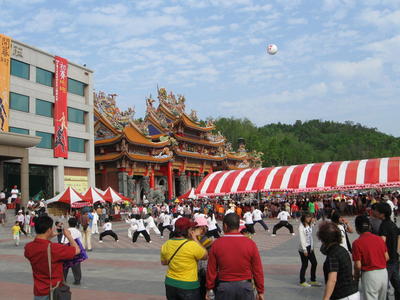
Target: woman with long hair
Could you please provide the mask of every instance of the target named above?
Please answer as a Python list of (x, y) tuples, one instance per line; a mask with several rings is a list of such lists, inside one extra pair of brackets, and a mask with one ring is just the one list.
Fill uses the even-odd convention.
[[(314, 246), (312, 228), (312, 223), (313, 217), (310, 213), (306, 213), (301, 216), (299, 227), (299, 238), (300, 242), (298, 251), (301, 259), (300, 280), (300, 286), (305, 287), (318, 286), (322, 285), (316, 281), (316, 277), (317, 261), (314, 252)], [(308, 265), (309, 260), (311, 264), (311, 269), (310, 271), (311, 275), (310, 282), (306, 282), (305, 276)]]

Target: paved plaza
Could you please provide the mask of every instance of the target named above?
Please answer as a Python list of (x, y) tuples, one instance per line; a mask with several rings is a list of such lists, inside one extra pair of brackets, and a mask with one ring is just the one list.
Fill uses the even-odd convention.
[[(163, 282), (166, 268), (159, 263), (159, 250), (165, 239), (161, 239), (153, 233), (151, 244), (147, 244), (143, 238), (139, 238), (137, 244), (132, 244), (127, 235), (128, 224), (115, 223), (114, 228), (121, 240), (117, 243), (110, 237), (106, 237), (103, 243), (98, 243), (98, 235), (92, 236), (94, 251), (89, 253), (89, 259), (82, 264), (83, 279), (79, 289), (72, 285), (73, 299), (94, 299), (98, 300), (115, 299), (165, 299)], [(275, 238), (264, 231), (260, 225), (256, 225), (256, 234), (254, 238), (259, 248), (263, 262), (265, 275), (266, 299), (270, 300), (277, 299), (322, 299), (323, 287), (304, 288), (298, 287), (298, 274), (300, 266), (300, 261), (297, 250), (299, 237), (290, 235), (286, 228), (282, 228)], [(0, 228), (0, 299), (32, 299), (32, 277), (30, 265), (23, 255), (23, 245), (31, 239), (22, 237), (20, 247), (15, 247), (7, 230)], [(324, 258), (317, 249), (318, 269), (318, 280), (323, 281), (322, 272), (322, 263)], [(72, 283), (73, 279), (71, 271), (67, 282)], [(275, 221), (269, 221), (268, 225), (271, 229)], [(297, 231), (296, 221), (291, 221)], [(319, 241), (315, 247), (319, 249)]]

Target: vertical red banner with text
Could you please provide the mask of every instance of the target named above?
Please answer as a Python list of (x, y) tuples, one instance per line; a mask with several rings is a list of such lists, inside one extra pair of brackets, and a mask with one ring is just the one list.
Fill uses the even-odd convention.
[(55, 97), (54, 112), (54, 126), (55, 130), (54, 139), (54, 157), (59, 157), (68, 158), (68, 121), (67, 98), (68, 70), (68, 62), (66, 59), (56, 56), (55, 59), (55, 69), (54, 92)]

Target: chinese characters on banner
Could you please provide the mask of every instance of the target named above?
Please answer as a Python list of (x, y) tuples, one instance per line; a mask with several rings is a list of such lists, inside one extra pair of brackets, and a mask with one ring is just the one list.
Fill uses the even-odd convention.
[(11, 38), (4, 35), (0, 34), (0, 131), (8, 131), (9, 127), (8, 125), (9, 109), (9, 97), (10, 91), (9, 93), (10, 85), (10, 65), (11, 59), (10, 61), (11, 45)]
[(55, 59), (55, 73), (54, 92), (55, 96), (54, 113), (54, 126), (55, 130), (54, 141), (54, 157), (59, 157), (68, 158), (68, 132), (67, 134), (68, 126), (67, 103), (67, 89), (68, 79), (67, 75), (68, 67), (68, 62), (66, 59), (56, 56)]

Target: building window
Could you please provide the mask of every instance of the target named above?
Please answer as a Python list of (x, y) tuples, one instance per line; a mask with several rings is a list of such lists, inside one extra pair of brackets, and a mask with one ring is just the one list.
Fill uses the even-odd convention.
[(11, 75), (15, 76), (29, 80), (30, 71), (30, 67), (29, 64), (24, 63), (20, 61), (13, 59), (11, 59)]
[(85, 153), (85, 140), (80, 138), (70, 137), (68, 137), (68, 143), (69, 151), (73, 152), (84, 153)]
[(50, 87), (53, 87), (53, 73), (51, 72), (37, 67), (36, 70), (36, 82)]
[(68, 92), (72, 93), (77, 95), (84, 96), (84, 91), (86, 84), (83, 83), (79, 81), (69, 78), (68, 79)]
[(49, 117), (53, 117), (53, 103), (46, 101), (38, 99), (36, 99), (36, 114), (39, 115)]
[(81, 110), (69, 107), (68, 108), (68, 121), (81, 124), (84, 124), (84, 114), (85, 112)]
[(29, 131), (30, 130), (21, 128), (13, 127), (9, 127), (9, 132), (21, 134), (29, 135)]
[(47, 133), (38, 131), (36, 131), (36, 136), (40, 137), (42, 138), (40, 142), (36, 147), (41, 148), (52, 149), (53, 143), (53, 136), (51, 133)]
[(10, 108), (16, 110), (27, 112), (29, 112), (29, 97), (27, 96), (16, 93), (10, 92)]

